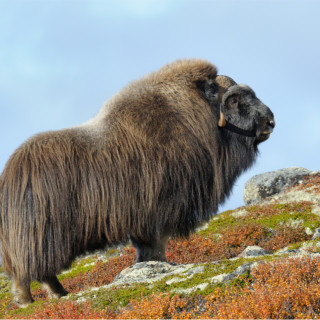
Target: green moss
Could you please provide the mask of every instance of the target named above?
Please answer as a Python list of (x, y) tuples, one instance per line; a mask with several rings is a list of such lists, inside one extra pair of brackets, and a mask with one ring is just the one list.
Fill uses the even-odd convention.
[(12, 282), (7, 277), (3, 276), (1, 277), (0, 278), (0, 300), (2, 300), (11, 295), (11, 288)]
[(39, 282), (33, 281), (32, 281), (30, 285), (30, 287), (31, 291), (36, 290), (41, 288), (41, 284)]
[(262, 226), (273, 229), (277, 229), (280, 225), (293, 223), (296, 221), (297, 223), (301, 222), (304, 228), (309, 228), (313, 231), (320, 226), (320, 217), (312, 213), (312, 205), (305, 202), (299, 202), (301, 203), (287, 204), (278, 204), (262, 206), (255, 205), (255, 206), (246, 207), (248, 214), (242, 217), (234, 217), (233, 214), (240, 209), (223, 212), (210, 221), (207, 228), (198, 232), (199, 235), (207, 237), (213, 237), (217, 234), (223, 233), (225, 230), (229, 230), (240, 225), (244, 226), (248, 224), (259, 224)]
[(295, 244), (288, 247), (289, 250), (297, 249), (302, 248), (313, 253), (317, 253), (320, 252), (320, 244), (319, 240), (308, 240), (310, 241), (299, 242)]
[(35, 301), (27, 307), (25, 308), (20, 308), (8, 310), (5, 310), (5, 313), (3, 314), (0, 313), (0, 317), (1, 319), (5, 316), (7, 319), (9, 315), (10, 316), (15, 318), (19, 318), (19, 316), (23, 317), (27, 317), (30, 315), (34, 314), (35, 310), (37, 310), (49, 301)]
[(298, 242), (289, 246), (288, 245), (288, 250), (295, 250), (301, 248), (302, 244), (310, 241), (301, 241), (299, 242)]
[(214, 234), (218, 234), (231, 227), (237, 226), (241, 224), (242, 222), (239, 218), (235, 218), (232, 214), (238, 210), (231, 210), (224, 212), (214, 217), (209, 223), (207, 228), (198, 232), (199, 235), (206, 237)]
[(79, 275), (80, 274), (86, 273), (92, 270), (97, 260), (97, 257), (88, 257), (90, 258), (79, 259), (75, 260), (72, 264), (71, 268), (69, 270), (65, 271), (58, 276), (58, 279), (61, 281), (65, 280), (63, 279), (68, 279), (73, 278)]
[[(248, 215), (238, 218), (233, 218), (243, 225), (251, 223), (259, 224), (268, 228), (277, 229), (280, 225), (287, 224), (291, 224), (295, 222), (299, 223), (301, 222), (303, 227), (308, 228), (312, 231), (319, 227), (320, 223), (320, 217), (312, 213), (312, 205), (305, 202), (299, 202), (301, 203), (287, 204), (280, 204), (261, 206), (251, 206), (246, 208)], [(220, 224), (230, 228), (237, 223), (233, 222), (229, 216), (225, 222)], [(231, 221), (233, 223), (228, 223)]]
[(108, 258), (112, 257), (118, 254), (119, 254), (119, 250), (115, 248), (111, 249), (110, 249), (106, 252), (105, 256)]

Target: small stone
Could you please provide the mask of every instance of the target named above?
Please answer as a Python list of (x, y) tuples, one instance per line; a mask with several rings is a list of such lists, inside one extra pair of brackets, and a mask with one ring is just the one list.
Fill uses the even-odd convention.
[(211, 279), (211, 283), (220, 283), (225, 281), (223, 280), (227, 279), (225, 278), (229, 276), (229, 274), (222, 273), (224, 274), (220, 274), (211, 278), (210, 281)]
[(239, 209), (239, 210), (234, 211), (232, 214), (233, 217), (238, 218), (246, 216), (248, 214), (247, 210), (243, 209)]
[(246, 263), (242, 265), (237, 268), (234, 272), (237, 276), (242, 275), (247, 272), (250, 271), (250, 270), (252, 263)]
[(243, 252), (238, 255), (238, 257), (249, 257), (262, 256), (268, 254), (266, 250), (258, 246), (248, 246)]
[(207, 283), (204, 283), (200, 284), (196, 286), (190, 288), (184, 289), (175, 289), (174, 292), (177, 293), (181, 294), (181, 293), (185, 294), (189, 294), (198, 290), (202, 291), (208, 287), (206, 286), (210, 285)]
[(315, 232), (312, 237), (311, 240), (314, 240), (320, 236), (320, 228), (317, 228), (315, 231)]
[(197, 266), (199, 267), (192, 268), (185, 273), (187, 275), (192, 275), (192, 276), (196, 274), (198, 274), (202, 272), (203, 272), (204, 268), (204, 266)]
[[(310, 228), (308, 227), (305, 228), (305, 233), (308, 235), (313, 235), (314, 234)], [(320, 233), (319, 234), (320, 236)]]

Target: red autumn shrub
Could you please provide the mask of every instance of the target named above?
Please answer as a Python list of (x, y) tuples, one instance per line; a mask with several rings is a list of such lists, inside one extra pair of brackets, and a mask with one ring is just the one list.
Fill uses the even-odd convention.
[(266, 240), (266, 241), (261, 243), (261, 247), (262, 245), (266, 250), (271, 252), (276, 251), (289, 245), (292, 244), (303, 241), (310, 240), (311, 236), (306, 234), (305, 232), (305, 228), (302, 226), (295, 227), (283, 225), (283, 226), (278, 227), (274, 235)]
[(84, 302), (80, 304), (75, 302), (69, 301), (60, 301), (58, 302), (48, 303), (44, 305), (33, 313), (28, 315), (24, 317), (19, 316), (19, 318), (24, 319), (98, 319), (115, 318), (115, 314), (109, 310), (97, 310), (92, 308), (90, 302)]
[(140, 301), (134, 300), (128, 305), (126, 309), (122, 310), (117, 316), (117, 318), (122, 319), (189, 319), (194, 318), (194, 312), (187, 310), (190, 309), (190, 298), (181, 298), (178, 294), (172, 297), (168, 294), (162, 294), (158, 295), (152, 295), (149, 297), (143, 297)]
[(219, 239), (211, 238), (205, 238), (201, 236), (192, 236), (187, 240), (181, 240), (169, 241), (168, 247), (167, 258), (169, 262), (184, 263), (202, 263), (234, 257), (241, 253), (247, 246), (254, 245), (258, 245), (266, 239), (270, 233), (267, 228), (257, 224), (247, 224), (242, 226), (236, 226), (222, 234)]
[(220, 259), (226, 259), (237, 256), (239, 254), (248, 246), (259, 245), (269, 236), (270, 232), (266, 227), (256, 224), (251, 223), (251, 224), (237, 226), (230, 230), (226, 230), (226, 231), (222, 236), (217, 243), (218, 247), (216, 251), (219, 252)]
[(211, 261), (213, 260), (213, 253), (215, 246), (215, 242), (211, 239), (205, 238), (201, 236), (193, 235), (188, 239), (182, 239), (170, 240), (168, 244), (167, 253), (167, 259), (169, 262), (173, 262), (181, 264), (192, 263), (199, 263)]
[(302, 258), (304, 259), (283, 259), (279, 261), (270, 263), (263, 263), (252, 273), (253, 279), (252, 284), (248, 283), (242, 291), (234, 287), (228, 288), (224, 291), (217, 289), (214, 294), (210, 295), (205, 306), (205, 312), (200, 316), (208, 318), (275, 318), (281, 319), (292, 318), (319, 318), (320, 314), (320, 288), (319, 284), (320, 274), (320, 259)]
[[(300, 184), (296, 186), (292, 187), (292, 189), (299, 190), (306, 190), (307, 192), (311, 192), (317, 194), (319, 194), (320, 192), (320, 174), (315, 174), (317, 175), (311, 175), (304, 177), (303, 182)], [(309, 190), (307, 189), (310, 188)]]

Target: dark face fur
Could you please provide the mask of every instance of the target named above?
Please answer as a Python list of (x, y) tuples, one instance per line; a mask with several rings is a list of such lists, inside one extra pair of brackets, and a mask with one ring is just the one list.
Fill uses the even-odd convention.
[(245, 130), (255, 130), (256, 142), (259, 143), (268, 139), (275, 126), (274, 116), (271, 110), (257, 98), (253, 90), (249, 87), (245, 85), (234, 85), (229, 88), (222, 98), (222, 110), (225, 115), (226, 120), (236, 126)]

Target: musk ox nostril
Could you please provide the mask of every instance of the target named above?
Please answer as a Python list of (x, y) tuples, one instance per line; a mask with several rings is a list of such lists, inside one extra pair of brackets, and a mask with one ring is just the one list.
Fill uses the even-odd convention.
[(269, 122), (268, 120), (268, 125), (272, 127), (273, 128), (275, 128), (275, 121), (274, 120), (270, 120)]

